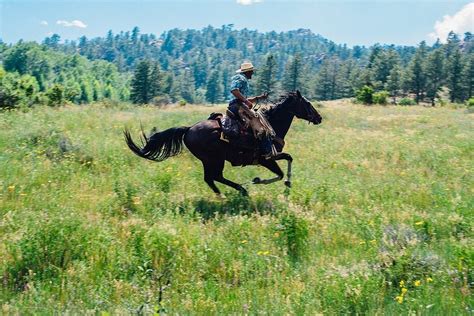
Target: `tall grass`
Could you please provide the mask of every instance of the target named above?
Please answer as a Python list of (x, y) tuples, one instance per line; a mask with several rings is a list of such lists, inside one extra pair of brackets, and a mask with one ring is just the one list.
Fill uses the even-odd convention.
[[(364, 107), (333, 102), (320, 109), (325, 122), (317, 128), (296, 120), (287, 138), (287, 151), (294, 156), (294, 186), (288, 194), (282, 182), (264, 186), (249, 186), (250, 198), (244, 198), (225, 186), (226, 200), (217, 199), (204, 182), (201, 164), (186, 151), (181, 156), (157, 163), (138, 158), (127, 149), (122, 134), (123, 127), (128, 126), (138, 134), (141, 121), (146, 130), (193, 124), (215, 109), (196, 107), (163, 110), (155, 108), (123, 106), (119, 109), (98, 105), (57, 109), (36, 108), (27, 113), (9, 112), (0, 114), (0, 303), (3, 313), (76, 313), (80, 312), (202, 314), (206, 313), (331, 314), (340, 313), (363, 314), (468, 314), (473, 312), (472, 289), (473, 285), (474, 133), (474, 116), (461, 109), (410, 107)], [(225, 171), (228, 178), (241, 183), (271, 174), (259, 167), (233, 168), (228, 165)]]

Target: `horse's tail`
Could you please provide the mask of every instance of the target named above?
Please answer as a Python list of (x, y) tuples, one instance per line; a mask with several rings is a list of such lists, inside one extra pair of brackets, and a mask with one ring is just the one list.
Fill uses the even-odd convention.
[(137, 155), (144, 158), (155, 161), (162, 161), (170, 157), (177, 155), (181, 152), (183, 145), (183, 138), (185, 134), (189, 129), (189, 127), (174, 127), (176, 128), (171, 128), (164, 131), (155, 133), (148, 138), (142, 130), (142, 137), (141, 142), (142, 148), (135, 144), (128, 129), (124, 130), (125, 141), (130, 149)]

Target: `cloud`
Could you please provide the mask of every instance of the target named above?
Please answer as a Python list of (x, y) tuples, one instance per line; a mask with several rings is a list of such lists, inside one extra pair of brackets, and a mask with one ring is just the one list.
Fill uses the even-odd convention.
[(59, 20), (55, 23), (57, 24), (66, 27), (71, 27), (86, 28), (87, 26), (85, 23), (79, 20), (68, 21), (64, 20)]
[(40, 23), (40, 25), (45, 26), (49, 25), (48, 24), (48, 22), (44, 20), (43, 19)]
[(251, 5), (255, 3), (259, 3), (264, 1), (262, 0), (236, 0), (237, 3), (241, 5)]
[(450, 30), (458, 34), (461, 34), (465, 32), (474, 32), (474, 2), (471, 2), (463, 7), (460, 11), (456, 12), (453, 16), (447, 15), (443, 17), (442, 21), (436, 21), (434, 27), (434, 31), (428, 35), (433, 39), (439, 38), (441, 42), (445, 42)]

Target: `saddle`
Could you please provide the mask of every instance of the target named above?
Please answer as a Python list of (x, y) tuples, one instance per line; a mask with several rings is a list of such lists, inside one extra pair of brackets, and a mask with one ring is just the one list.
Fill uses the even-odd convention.
[(253, 165), (258, 164), (258, 160), (260, 156), (259, 141), (262, 137), (270, 136), (278, 141), (274, 138), (275, 134), (272, 127), (260, 112), (256, 112), (244, 107), (240, 107), (239, 112), (239, 118), (235, 116), (233, 112), (227, 110), (226, 114), (218, 113), (212, 113), (208, 119), (217, 121), (221, 129), (220, 140), (228, 143), (233, 148), (231, 156), (227, 158), (234, 166), (243, 165)]
[(225, 114), (219, 113), (211, 113), (208, 119), (211, 120), (215, 120), (218, 122), (221, 129), (221, 134), (220, 138), (221, 140), (231, 144), (235, 147), (238, 147), (248, 149), (253, 149), (257, 147), (257, 141), (250, 127), (246, 123), (235, 116), (231, 111), (227, 110)]

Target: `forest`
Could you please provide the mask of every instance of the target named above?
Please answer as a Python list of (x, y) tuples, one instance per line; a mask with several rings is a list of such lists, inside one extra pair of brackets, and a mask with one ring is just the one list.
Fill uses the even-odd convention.
[(323, 101), (354, 97), (362, 103), (397, 103), (409, 105), (424, 102), (433, 105), (449, 102), (462, 103), (474, 95), (474, 37), (469, 31), (461, 36), (451, 32), (444, 44), (439, 40), (430, 46), (423, 40), (417, 47), (374, 44), (370, 47), (360, 46), (351, 47), (335, 43), (306, 29), (283, 32), (259, 32), (246, 29), (236, 30), (230, 24), (219, 28), (209, 26), (201, 30), (189, 30), (172, 29), (160, 35), (142, 34), (137, 26), (131, 31), (114, 34), (111, 30), (103, 37), (91, 38), (81, 37), (77, 41), (63, 40), (56, 34), (46, 38), (41, 43), (20, 41), (14, 44), (0, 43), (0, 108), (30, 107), (36, 104), (58, 106), (66, 103), (85, 104), (106, 99), (156, 105), (175, 103), (187, 104), (222, 103), (228, 99), (230, 80), (242, 61), (250, 60), (258, 69), (251, 85), (254, 95), (267, 91), (274, 99), (281, 92), (299, 89), (310, 99)]

